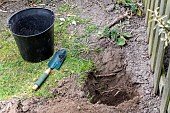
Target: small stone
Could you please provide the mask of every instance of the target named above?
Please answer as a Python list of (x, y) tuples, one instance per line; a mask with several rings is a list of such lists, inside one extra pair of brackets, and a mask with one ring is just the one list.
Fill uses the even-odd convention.
[(143, 113), (148, 113), (149, 109), (148, 111), (148, 108), (145, 108), (143, 111)]
[(63, 80), (59, 81), (58, 84), (58, 88), (60, 88), (64, 86), (65, 84), (69, 82), (69, 80), (64, 80), (64, 77)]
[(27, 101), (27, 99), (23, 101), (22, 104), (24, 106), (28, 105), (32, 102), (28, 99)]
[(13, 10), (9, 10), (10, 13), (14, 13), (14, 11)]
[(54, 95), (59, 94), (59, 93), (58, 89), (54, 89), (53, 92)]
[(106, 11), (111, 12), (114, 10), (115, 6), (114, 4), (110, 4), (112, 5), (108, 5), (106, 8)]
[(81, 98), (85, 97), (85, 93), (82, 91), (77, 94), (81, 97), (79, 98)]
[(117, 3), (115, 6), (116, 8), (120, 8), (120, 7)]
[(123, 6), (120, 10), (121, 12), (125, 12), (125, 8)]
[(81, 109), (80, 106), (77, 106), (77, 109), (80, 110)]
[(59, 20), (64, 22), (65, 20), (65, 18), (59, 18)]
[(114, 12), (115, 14), (120, 12), (118, 11), (120, 10), (115, 10)]
[(148, 90), (145, 91), (146, 94), (150, 94), (150, 91)]
[(100, 99), (97, 103), (97, 104), (101, 104), (101, 103)]
[(7, 110), (9, 110), (12, 105), (12, 103), (10, 101), (7, 105)]
[(27, 112), (29, 110), (29, 106), (27, 105), (28, 106), (23, 106), (22, 108), (23, 112)]
[(10, 108), (9, 113), (17, 113), (17, 109), (18, 105), (16, 104), (15, 104)]
[(58, 88), (61, 88), (64, 84), (64, 82), (63, 81), (59, 81), (58, 84)]
[(159, 109), (158, 108), (154, 108), (153, 110), (155, 113), (159, 113)]
[(59, 99), (56, 99), (57, 102), (61, 102), (61, 99), (57, 98)]

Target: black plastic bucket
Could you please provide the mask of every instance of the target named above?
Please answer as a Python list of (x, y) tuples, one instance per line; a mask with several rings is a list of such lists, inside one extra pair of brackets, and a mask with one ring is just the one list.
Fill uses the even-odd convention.
[(10, 30), (12, 33), (19, 49), (21, 55), (24, 60), (31, 62), (39, 62), (47, 59), (53, 55), (54, 49), (54, 20), (55, 22), (54, 12), (48, 9), (42, 8), (29, 8), (20, 11), (16, 13), (9, 18), (8, 23)]

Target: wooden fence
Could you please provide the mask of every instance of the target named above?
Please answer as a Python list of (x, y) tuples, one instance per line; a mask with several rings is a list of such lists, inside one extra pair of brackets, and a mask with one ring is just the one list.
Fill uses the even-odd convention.
[(153, 79), (154, 77), (154, 93), (157, 94), (159, 93), (161, 97), (161, 100), (160, 113), (170, 113), (170, 106), (169, 102), (170, 98), (170, 66), (168, 67), (168, 71), (166, 75), (165, 75), (164, 71), (164, 67), (163, 62), (165, 51), (164, 45), (165, 45), (164, 41), (160, 41), (161, 37), (164, 37), (164, 35), (159, 35), (159, 28), (158, 26), (155, 30), (154, 28), (156, 24), (156, 22), (149, 22), (149, 21), (151, 18), (151, 12), (148, 12), (148, 9), (153, 10), (157, 9), (159, 6), (159, 15), (167, 15), (167, 18), (163, 19), (166, 21), (169, 19), (170, 15), (170, 0), (144, 0), (144, 9), (146, 13), (146, 14), (147, 34), (149, 42), (148, 53), (151, 59), (151, 70), (152, 70), (154, 74)]

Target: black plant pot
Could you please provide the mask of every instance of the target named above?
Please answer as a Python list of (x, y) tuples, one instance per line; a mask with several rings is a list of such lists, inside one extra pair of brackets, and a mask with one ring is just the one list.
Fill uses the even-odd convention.
[(20, 11), (14, 14), (9, 18), (8, 23), (10, 30), (13, 35), (16, 42), (21, 55), (24, 60), (31, 62), (39, 62), (47, 59), (53, 55), (54, 49), (54, 23), (55, 19), (53, 11), (43, 8), (29, 8)]

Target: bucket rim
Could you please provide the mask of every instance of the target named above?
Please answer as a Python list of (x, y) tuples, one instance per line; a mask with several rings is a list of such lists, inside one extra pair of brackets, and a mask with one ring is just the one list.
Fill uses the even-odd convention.
[[(33, 37), (34, 37), (44, 33), (54, 26), (55, 21), (56, 17), (55, 19), (55, 15), (53, 11), (54, 10), (52, 10), (48, 8), (35, 7), (32, 7), (28, 8), (22, 9), (16, 12), (10, 16), (7, 20), (7, 25), (9, 28), (12, 34), (13, 34), (19, 37), (24, 37), (25, 38), (30, 37), (28, 38)], [(32, 35), (24, 36), (26, 35), (20, 35), (13, 32), (9, 23), (9, 22), (13, 16), (14, 17), (17, 13), (18, 14), (23, 11), (30, 10), (31, 9), (40, 9), (47, 10), (51, 12), (52, 12), (53, 15), (52, 15), (54, 18), (53, 23), (45, 30), (39, 33)]]

